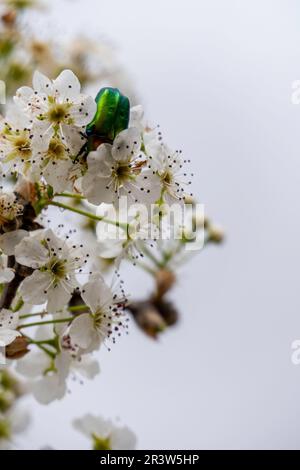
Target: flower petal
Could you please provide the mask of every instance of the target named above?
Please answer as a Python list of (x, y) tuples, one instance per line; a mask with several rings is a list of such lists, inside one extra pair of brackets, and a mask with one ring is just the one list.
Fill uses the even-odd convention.
[(17, 372), (29, 378), (36, 378), (43, 375), (46, 370), (50, 367), (51, 363), (51, 358), (43, 352), (39, 351), (40, 352), (32, 352), (28, 355), (27, 355), (18, 362), (16, 368)]
[(36, 237), (26, 237), (16, 246), (15, 253), (16, 259), (20, 264), (36, 269), (45, 265), (49, 258), (48, 252), (46, 248), (42, 245), (40, 240)]
[(137, 155), (141, 148), (141, 135), (138, 129), (133, 127), (120, 132), (117, 136), (114, 141), (112, 150), (112, 154), (115, 160), (120, 161), (126, 161), (130, 160)]
[(13, 330), (9, 330), (0, 328), (0, 346), (7, 346), (13, 342), (18, 336), (21, 336), (20, 332)]
[(13, 330), (17, 328), (19, 321), (19, 316), (18, 314), (6, 309), (2, 309), (0, 312), (0, 328)]
[(91, 276), (89, 282), (84, 285), (82, 289), (82, 297), (85, 302), (90, 308), (94, 314), (99, 308), (108, 308), (113, 302), (113, 295), (111, 290), (105, 283), (101, 275), (97, 273), (97, 275)]
[(42, 272), (35, 270), (32, 275), (26, 278), (22, 283), (20, 287), (20, 292), (24, 301), (32, 305), (40, 305), (44, 303), (47, 299), (47, 290), (51, 284), (52, 278), (50, 274), (46, 272)]
[(46, 405), (50, 403), (55, 400), (59, 400), (63, 398), (66, 392), (67, 387), (65, 382), (61, 382), (57, 374), (52, 374), (54, 375), (44, 377), (44, 378), (32, 384), (32, 391), (34, 396), (39, 403)]
[(90, 171), (82, 178), (82, 189), (84, 195), (91, 204), (99, 205), (103, 202), (109, 204), (113, 202), (115, 198), (115, 195), (113, 189), (112, 179), (110, 178), (93, 175)]
[(49, 312), (54, 313), (59, 310), (61, 309), (67, 304), (71, 297), (71, 292), (72, 288), (68, 289), (66, 285), (62, 285), (62, 283), (58, 283), (60, 284), (53, 285), (48, 289), (47, 296), (48, 299), (47, 308)]
[(15, 249), (16, 247), (23, 239), (29, 235), (29, 232), (28, 232), (24, 230), (16, 230), (16, 231), (4, 233), (4, 234), (0, 236), (0, 248), (6, 255), (10, 256), (15, 254)]
[(70, 70), (63, 70), (60, 74), (53, 82), (53, 87), (55, 91), (59, 96), (62, 101), (66, 101), (68, 99), (72, 101), (77, 98), (80, 93), (81, 87), (80, 83), (78, 79), (74, 73)]
[(81, 314), (73, 321), (71, 326), (69, 332), (70, 337), (73, 344), (78, 346), (83, 349), (88, 349), (94, 340), (96, 332), (95, 333), (94, 327), (93, 320), (90, 314)]
[(0, 283), (8, 283), (12, 281), (13, 278), (14, 280), (15, 274), (13, 270), (14, 269), (9, 268), (5, 268), (0, 270)]
[(97, 109), (97, 105), (95, 101), (91, 96), (86, 96), (82, 95), (78, 97), (79, 103), (72, 106), (70, 114), (73, 119), (76, 126), (85, 126), (91, 122), (95, 115)]
[(50, 79), (40, 72), (36, 70), (33, 76), (33, 89), (39, 93), (45, 94), (49, 96), (53, 94), (53, 92), (52, 83)]

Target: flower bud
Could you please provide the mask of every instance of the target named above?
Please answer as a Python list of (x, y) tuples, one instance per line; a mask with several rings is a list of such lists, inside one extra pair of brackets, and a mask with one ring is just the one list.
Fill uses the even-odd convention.
[(179, 316), (178, 312), (173, 303), (169, 301), (165, 301), (161, 299), (162, 300), (158, 300), (154, 301), (154, 304), (158, 311), (160, 315), (168, 326), (172, 326), (176, 324), (178, 322)]
[(14, 26), (14, 23), (15, 25), (17, 15), (15, 10), (9, 10), (1, 16), (2, 22), (3, 22), (5, 26), (10, 27)]
[(208, 240), (213, 243), (219, 244), (223, 242), (224, 238), (224, 234), (223, 230), (216, 226), (212, 225), (211, 224), (208, 228)]
[(184, 196), (184, 204), (189, 205), (194, 205), (192, 206), (196, 205), (197, 202), (195, 198), (192, 196), (188, 194)]
[(172, 288), (176, 281), (176, 277), (174, 273), (173, 272), (166, 269), (161, 269), (156, 273), (156, 277), (157, 293), (156, 295), (158, 299), (160, 299)]
[(12, 343), (6, 347), (5, 352), (6, 358), (14, 360), (23, 358), (30, 350), (28, 348), (28, 340), (23, 336), (18, 336)]
[(151, 301), (144, 302), (138, 302), (130, 304), (128, 307), (132, 314), (134, 319), (139, 327), (149, 336), (154, 339), (156, 339), (159, 333), (165, 330), (167, 325)]

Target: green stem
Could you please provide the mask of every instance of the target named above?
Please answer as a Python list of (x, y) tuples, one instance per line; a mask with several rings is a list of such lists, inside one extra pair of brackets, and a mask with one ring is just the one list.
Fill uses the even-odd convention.
[(25, 319), (33, 317), (41, 316), (42, 318), (44, 315), (48, 315), (48, 313), (46, 312), (39, 312), (37, 313), (33, 313), (21, 315), (19, 318), (21, 319)]
[(51, 339), (47, 340), (43, 340), (39, 341), (32, 340), (31, 343), (38, 346), (43, 345), (48, 345), (54, 347), (55, 347), (55, 340)]
[(78, 214), (89, 218), (96, 221), (100, 221), (123, 228), (125, 230), (127, 230), (128, 226), (128, 224), (110, 220), (105, 218), (106, 217), (101, 217), (84, 210), (69, 206), (65, 204), (55, 201), (49, 201), (48, 204), (49, 205), (55, 206), (61, 208), (65, 210), (68, 210)]
[(51, 320), (42, 322), (38, 322), (30, 323), (22, 325), (19, 326), (18, 329), (22, 329), (31, 327), (44, 325), (51, 324), (65, 323), (73, 321), (75, 317), (70, 317), (68, 318), (56, 320)]
[(56, 356), (55, 353), (54, 353), (50, 351), (39, 342), (35, 342), (34, 340), (27, 336), (26, 337), (30, 344), (34, 344), (35, 345), (49, 356), (53, 359), (55, 359)]
[(162, 266), (162, 262), (158, 260), (150, 250), (144, 245), (142, 248), (142, 252), (154, 263), (157, 268), (161, 268)]
[[(24, 314), (19, 317), (21, 319), (26, 319), (28, 318), (41, 316), (42, 317), (46, 315), (50, 315), (50, 313), (45, 311), (40, 312), (27, 314)], [(68, 310), (71, 312), (75, 312), (80, 311), (83, 309), (90, 309), (86, 306), (88, 305), (80, 305), (78, 306), (74, 306), (68, 307)]]
[(71, 312), (77, 312), (83, 310), (83, 309), (90, 310), (88, 306), (83, 304), (83, 305), (74, 306), (70, 307), (68, 307), (68, 310)]
[(87, 199), (84, 196), (79, 194), (73, 193), (63, 192), (65, 193), (57, 193), (56, 192), (55, 197), (59, 197), (72, 198), (82, 200)]

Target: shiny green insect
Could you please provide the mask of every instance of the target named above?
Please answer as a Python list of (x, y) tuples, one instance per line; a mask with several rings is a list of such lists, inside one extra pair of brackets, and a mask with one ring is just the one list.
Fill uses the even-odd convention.
[(115, 88), (105, 87), (100, 90), (96, 97), (97, 109), (96, 113), (93, 119), (86, 129), (86, 134), (88, 137), (88, 150), (94, 150), (99, 145), (104, 142), (112, 142), (118, 133), (125, 129), (127, 129), (129, 124), (130, 108), (130, 103), (128, 98), (121, 94), (119, 90)]

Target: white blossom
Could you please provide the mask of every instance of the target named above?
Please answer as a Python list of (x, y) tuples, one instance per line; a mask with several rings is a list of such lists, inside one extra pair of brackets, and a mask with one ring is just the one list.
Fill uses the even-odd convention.
[[(56, 356), (53, 350), (53, 358), (42, 351), (35, 351), (21, 359), (17, 364), (17, 372), (27, 378), (28, 382), (27, 386), (31, 391), (38, 402), (45, 405), (57, 400), (61, 400), (65, 395), (68, 389), (68, 379), (71, 373), (91, 379), (95, 377), (99, 372), (99, 367), (95, 360), (88, 357), (78, 359), (74, 359), (67, 351), (60, 351)], [(40, 327), (37, 331), (36, 336), (36, 340), (50, 339), (52, 332), (51, 327)]]
[(152, 127), (145, 123), (144, 118), (144, 112), (142, 106), (137, 106), (131, 108), (130, 119), (130, 125), (135, 126), (141, 132), (144, 151), (150, 161), (150, 167), (158, 177), (161, 191), (161, 202), (166, 202), (171, 204), (176, 200), (183, 201), (188, 191), (188, 187), (191, 183), (190, 178), (193, 174), (187, 175), (184, 165), (190, 161), (184, 159), (181, 151), (172, 151), (162, 140), (162, 136), (159, 127)]
[(91, 312), (78, 315), (72, 323), (69, 329), (69, 334), (72, 344), (76, 345), (82, 349), (91, 351), (97, 349), (110, 338), (114, 341), (115, 335), (120, 335), (122, 330), (127, 328), (127, 318), (124, 313), (124, 309), (126, 301), (123, 290), (121, 297), (115, 293), (108, 287), (99, 273), (91, 276), (89, 281), (83, 286), (81, 295), (85, 303), (89, 308)]
[(0, 192), (0, 225), (8, 223), (12, 221), (23, 213), (23, 206), (20, 204), (18, 202), (15, 194), (11, 192)]
[(137, 128), (129, 128), (119, 133), (112, 144), (101, 144), (96, 151), (90, 152), (87, 159), (88, 169), (83, 178), (82, 185), (83, 193), (92, 204), (98, 205), (102, 203), (115, 203), (123, 196), (127, 197), (130, 202), (155, 202), (159, 194), (158, 181), (152, 171), (147, 167), (148, 161), (146, 156), (141, 149), (141, 135)]
[(16, 106), (11, 106), (8, 111), (6, 117), (1, 120), (0, 125), (0, 159), (6, 169), (11, 172), (18, 172), (24, 174), (29, 173), (31, 166), (33, 153), (32, 138), (32, 124), (30, 121), (29, 117), (22, 113)]
[(81, 249), (76, 247), (57, 237), (51, 229), (37, 231), (31, 236), (24, 238), (16, 248), (15, 252), (17, 261), (21, 264), (34, 269), (34, 272), (21, 283), (20, 292), (25, 301), (31, 304), (44, 304), (47, 300), (47, 307), (50, 312), (55, 312), (65, 306), (71, 297), (72, 292), (78, 285), (76, 274), (77, 270), (86, 262)]
[(189, 179), (192, 175), (188, 175), (183, 167), (188, 161), (183, 159), (181, 151), (173, 151), (165, 144), (155, 140), (151, 140), (147, 147), (147, 152), (151, 161), (151, 168), (155, 171), (159, 178), (161, 191), (162, 200), (167, 203), (171, 204), (175, 201), (183, 201), (187, 193), (189, 184), (191, 186), (191, 180)]
[(15, 101), (33, 121), (33, 141), (32, 145), (38, 148), (42, 151), (49, 147), (50, 142), (53, 137), (57, 137), (68, 146), (70, 151), (74, 150), (74, 142), (77, 151), (81, 132), (85, 127), (94, 117), (96, 110), (96, 105), (95, 101), (92, 97), (81, 94), (81, 86), (79, 81), (72, 71), (68, 70), (64, 70), (56, 79), (52, 81), (40, 72), (36, 71), (33, 77), (33, 88), (27, 87), (23, 87), (18, 90), (16, 94)]
[(73, 424), (75, 429), (76, 429), (90, 439), (94, 450), (133, 450), (136, 446), (136, 436), (128, 427), (115, 425), (111, 420), (107, 420), (99, 416), (94, 416), (90, 414), (87, 414), (79, 419), (74, 420)]

